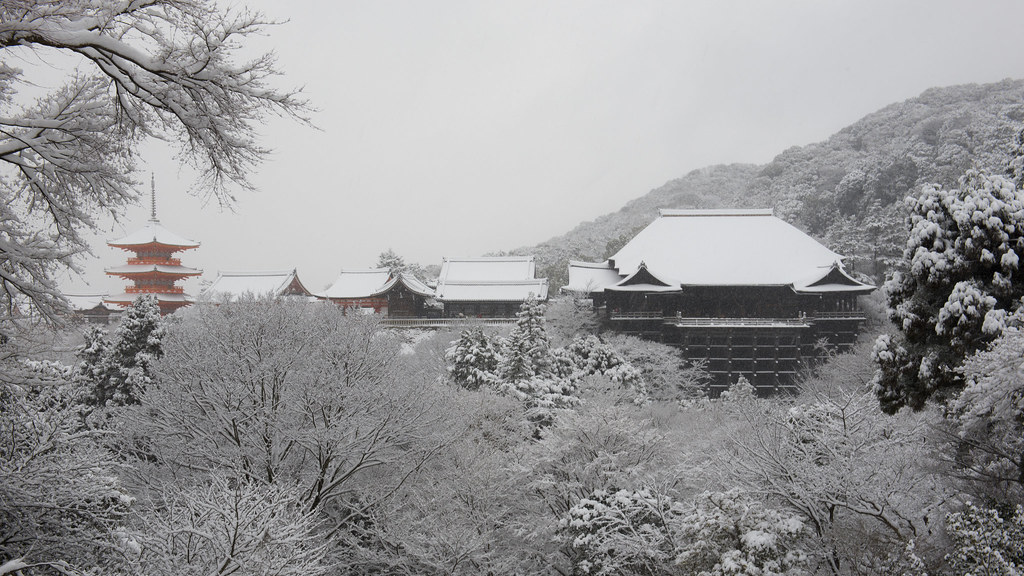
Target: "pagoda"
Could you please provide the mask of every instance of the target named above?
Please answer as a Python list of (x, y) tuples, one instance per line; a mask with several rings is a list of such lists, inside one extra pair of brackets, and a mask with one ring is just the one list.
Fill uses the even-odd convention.
[(124, 293), (107, 297), (105, 302), (126, 307), (131, 305), (139, 295), (151, 294), (157, 297), (161, 314), (167, 314), (194, 302), (181, 287), (176, 285), (177, 281), (187, 277), (200, 275), (203, 271), (181, 265), (180, 259), (173, 257), (176, 252), (197, 248), (199, 243), (183, 238), (161, 226), (156, 216), (155, 199), (155, 185), (151, 184), (151, 218), (142, 228), (120, 239), (108, 242), (109, 246), (135, 253), (135, 257), (129, 257), (126, 265), (107, 269), (105, 274), (131, 281), (133, 285), (127, 286)]

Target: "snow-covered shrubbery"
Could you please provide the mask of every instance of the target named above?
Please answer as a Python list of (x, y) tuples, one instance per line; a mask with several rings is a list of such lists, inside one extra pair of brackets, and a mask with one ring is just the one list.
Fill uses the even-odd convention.
[(947, 530), (953, 542), (952, 550), (946, 557), (954, 574), (997, 576), (1019, 576), (1024, 570), (1024, 507), (1018, 505), (1012, 509), (1003, 511), (981, 507), (968, 502), (963, 510), (947, 515)]
[(797, 516), (766, 507), (752, 497), (737, 490), (702, 494), (686, 505), (643, 486), (634, 490), (599, 490), (575, 503), (560, 525), (572, 557), (576, 573), (600, 575), (613, 574), (696, 574), (712, 576), (740, 575), (761, 576), (804, 574), (808, 558), (801, 546), (805, 525)]
[(1024, 332), (1016, 328), (1009, 329), (987, 349), (967, 358), (961, 370), (967, 386), (950, 404), (950, 413), (959, 435), (956, 465), (974, 480), (981, 495), (1004, 502), (1024, 502)]
[(603, 377), (617, 389), (629, 391), (634, 403), (643, 403), (648, 397), (648, 390), (642, 371), (624, 358), (615, 348), (593, 335), (575, 337), (566, 347), (552, 348), (545, 321), (545, 306), (531, 299), (523, 303), (515, 325), (506, 338), (491, 336), (478, 327), (465, 329), (446, 351), (449, 375), (454, 382), (469, 389), (488, 387), (522, 401), (529, 407), (532, 421), (539, 424), (550, 423), (553, 410), (571, 408), (580, 402), (579, 394), (590, 376)]

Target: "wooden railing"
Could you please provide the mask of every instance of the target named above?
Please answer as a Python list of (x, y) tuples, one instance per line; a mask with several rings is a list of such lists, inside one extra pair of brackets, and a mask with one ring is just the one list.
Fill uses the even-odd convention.
[(517, 318), (385, 318), (381, 320), (381, 324), (386, 327), (397, 328), (438, 328), (461, 327), (475, 325), (497, 326), (514, 324)]
[(851, 311), (817, 312), (813, 313), (813, 317), (817, 319), (834, 320), (832, 319), (855, 320), (865, 320), (866, 316), (864, 312), (860, 310), (849, 310)]
[(731, 327), (809, 327), (809, 319), (805, 318), (746, 318), (742, 317), (720, 318), (698, 317), (667, 317), (664, 322), (681, 327), (710, 327), (714, 326)]
[(158, 264), (179, 266), (181, 263), (180, 259), (176, 258), (148, 257), (138, 257), (136, 258), (128, 258), (126, 262), (130, 265), (137, 265)]
[(184, 292), (184, 288), (175, 286), (134, 286), (125, 288), (126, 293), (135, 294), (148, 294), (152, 293), (156, 294), (163, 293), (171, 293), (180, 294)]
[(663, 319), (663, 313), (659, 311), (626, 312), (613, 311), (610, 316), (611, 320), (659, 320)]

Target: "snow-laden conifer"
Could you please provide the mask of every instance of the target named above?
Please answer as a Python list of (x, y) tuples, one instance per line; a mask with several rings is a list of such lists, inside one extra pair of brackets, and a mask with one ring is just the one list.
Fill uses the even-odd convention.
[(900, 332), (899, 337), (878, 340), (875, 355), (879, 370), (874, 382), (882, 406), (891, 412), (905, 405), (920, 409), (934, 393), (944, 400), (965, 384), (957, 369), (965, 358), (994, 340), (1021, 307), (1024, 285), (1020, 265), (1024, 250), (1024, 194), (1008, 179), (971, 170), (962, 177), (958, 189), (947, 190), (939, 186), (926, 186), (917, 197), (908, 198), (910, 235), (898, 271), (885, 283), (890, 317)]
[(163, 355), (162, 342), (166, 331), (156, 296), (146, 295), (138, 298), (125, 312), (111, 342), (103, 344), (101, 332), (89, 331), (86, 344), (78, 353), (82, 361), (78, 372), (80, 380), (84, 380), (89, 387), (88, 402), (96, 406), (135, 404), (143, 391), (153, 379), (153, 363)]

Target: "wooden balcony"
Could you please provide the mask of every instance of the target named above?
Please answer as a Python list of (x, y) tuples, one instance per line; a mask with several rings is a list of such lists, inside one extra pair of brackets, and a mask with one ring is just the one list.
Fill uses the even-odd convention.
[(184, 288), (175, 286), (133, 286), (125, 288), (126, 293), (133, 294), (158, 294), (163, 293), (184, 294)]
[(146, 257), (137, 257), (135, 258), (128, 258), (126, 262), (130, 265), (163, 265), (180, 266), (181, 262), (179, 258)]
[(458, 328), (483, 325), (490, 326), (510, 325), (516, 322), (517, 318), (385, 318), (381, 320), (381, 325), (392, 328)]

